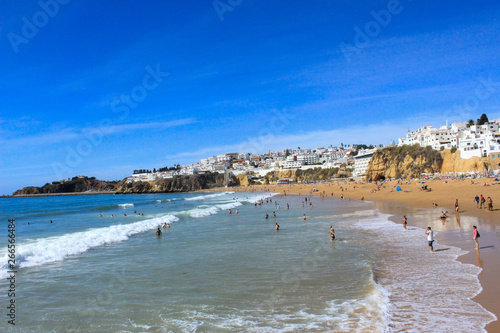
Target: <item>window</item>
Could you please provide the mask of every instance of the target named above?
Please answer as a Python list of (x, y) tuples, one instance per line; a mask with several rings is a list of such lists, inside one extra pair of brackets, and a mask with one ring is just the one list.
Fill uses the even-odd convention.
[(493, 160), (495, 157), (494, 153), (492, 156)]

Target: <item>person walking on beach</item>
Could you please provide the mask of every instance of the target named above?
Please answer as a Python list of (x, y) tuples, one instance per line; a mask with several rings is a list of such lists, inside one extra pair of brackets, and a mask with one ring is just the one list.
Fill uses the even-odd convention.
[(476, 245), (476, 250), (479, 250), (478, 237), (479, 239), (480, 235), (478, 231), (476, 226), (474, 224), (473, 229), (473, 239)]
[(476, 194), (475, 198), (474, 199), (476, 203), (476, 209), (480, 209), (479, 208), (480, 199), (478, 195)]
[(434, 237), (433, 231), (432, 231), (430, 226), (426, 229), (425, 233), (427, 236), (427, 238), (428, 244), (430, 248), (430, 252), (433, 252), (433, 241), (434, 243), (433, 235)]
[(404, 216), (402, 221), (404, 229), (407, 230), (407, 220), (406, 216)]
[(458, 199), (456, 199), (455, 204), (455, 210), (458, 214), (459, 211), (459, 208)]
[(485, 199), (483, 195), (481, 193), (480, 200), (480, 209), (483, 209), (485, 204)]

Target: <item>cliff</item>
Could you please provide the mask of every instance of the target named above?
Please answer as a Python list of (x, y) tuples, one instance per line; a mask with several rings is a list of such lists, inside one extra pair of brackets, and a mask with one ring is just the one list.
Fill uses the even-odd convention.
[[(89, 177), (75, 177), (69, 181), (48, 183), (41, 187), (29, 186), (17, 191), (12, 194), (15, 196), (30, 195), (82, 193), (90, 191), (99, 192), (107, 191), (119, 194), (142, 193), (158, 193), (187, 192), (224, 186), (224, 175), (216, 173), (209, 173), (207, 174), (201, 174), (176, 177), (168, 179), (162, 179), (154, 181), (143, 181), (128, 183), (125, 179), (121, 181), (103, 181), (95, 179), (95, 177), (87, 178)], [(233, 176), (230, 180), (230, 186), (240, 185), (240, 180)]]
[(486, 172), (490, 169), (494, 169), (492, 161), (488, 158), (472, 157), (468, 159), (460, 159), (460, 150), (453, 153), (449, 150), (445, 150), (440, 152), (443, 158), (443, 164), (441, 170), (442, 173), (450, 173), (455, 172), (459, 173), (466, 172), (476, 172), (481, 173)]
[(14, 196), (23, 195), (49, 194), (68, 193), (77, 193), (91, 191), (95, 191), (99, 192), (104, 191), (114, 191), (116, 185), (119, 181), (106, 181), (98, 180), (94, 177), (74, 177), (73, 179), (66, 181), (59, 181), (48, 183), (41, 187), (31, 186), (18, 190), (13, 193)]
[(266, 174), (263, 180), (264, 185), (276, 182), (281, 178), (293, 178), (297, 182), (301, 183), (303, 182), (314, 181), (329, 180), (333, 177), (339, 175), (340, 170), (337, 168), (317, 168), (304, 170), (296, 169), (280, 171), (276, 171), (270, 172)]
[(366, 173), (366, 181), (375, 181), (388, 178), (411, 177), (416, 177), (423, 173), (451, 173), (474, 172), (483, 172), (487, 171), (491, 164), (487, 158), (474, 157), (469, 159), (460, 159), (460, 151), (451, 152), (451, 150), (436, 151), (428, 147), (421, 147), (417, 145), (405, 146), (385, 148), (375, 152), (371, 160)]
[[(128, 183), (124, 180), (118, 183), (115, 189), (117, 194), (128, 194), (151, 193), (162, 193), (185, 192), (195, 191), (203, 189), (207, 189), (224, 186), (224, 175), (216, 173), (211, 173), (207, 174), (201, 174), (177, 177), (152, 181), (143, 181)], [(231, 186), (240, 184), (234, 176), (230, 182)]]

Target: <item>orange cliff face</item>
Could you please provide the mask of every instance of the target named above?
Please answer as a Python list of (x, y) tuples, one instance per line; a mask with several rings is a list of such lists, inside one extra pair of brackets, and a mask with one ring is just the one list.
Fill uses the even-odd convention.
[(393, 149), (386, 149), (376, 152), (370, 162), (366, 175), (367, 181), (378, 180), (384, 178), (414, 177), (422, 173), (456, 173), (471, 172), (484, 173), (492, 169), (498, 169), (499, 165), (490, 157), (484, 158), (474, 157), (467, 159), (460, 159), (460, 152), (458, 150), (453, 153), (449, 150), (437, 151), (423, 148), (401, 149), (391, 148)]

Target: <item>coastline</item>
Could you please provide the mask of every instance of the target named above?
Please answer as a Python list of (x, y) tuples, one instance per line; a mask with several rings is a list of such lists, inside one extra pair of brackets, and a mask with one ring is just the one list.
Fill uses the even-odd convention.
[(58, 193), (54, 193), (32, 194), (13, 195), (9, 196), (1, 196), (0, 198), (18, 198), (35, 197), (39, 197), (60, 196), (66, 196), (87, 195), (91, 195), (112, 194), (117, 194), (117, 192), (115, 191), (97, 191), (93, 192), (76, 192)]
[[(379, 183), (380, 187), (373, 183), (346, 181), (334, 181), (311, 184), (255, 185), (243, 187), (216, 189), (220, 191), (234, 191), (238, 192), (267, 191), (281, 193), (322, 196), (339, 199), (342, 194), (346, 200), (361, 200), (377, 202), (377, 206), (383, 212), (391, 215), (391, 220), (399, 224), (403, 214), (408, 216), (409, 223), (424, 228), (428, 225), (440, 225), (441, 221), (438, 217), (442, 211), (448, 211), (450, 216), (440, 227), (438, 239), (438, 243), (458, 247), (468, 252), (456, 259), (460, 262), (474, 265), (483, 269), (478, 276), (482, 288), (481, 292), (472, 299), (496, 316), (497, 320), (488, 324), (484, 329), (489, 332), (500, 332), (500, 305), (497, 300), (500, 296), (500, 286), (497, 282), (497, 278), (500, 273), (500, 268), (497, 264), (500, 257), (500, 226), (497, 220), (500, 215), (500, 209), (494, 207), (499, 197), (498, 183), (489, 178), (482, 178), (478, 180), (462, 180), (448, 179), (426, 180), (422, 183), (432, 189), (430, 192), (422, 191), (417, 181), (412, 181), (408, 184), (399, 184), (396, 180)], [(486, 209), (476, 209), (474, 198), (476, 194), (493, 198), (493, 212)], [(472, 225), (477, 225), (481, 232), (480, 251), (476, 252), (472, 239)], [(454, 212), (453, 206), (456, 199), (459, 199), (459, 213)], [(433, 203), (438, 203), (437, 207), (433, 207)], [(398, 185), (402, 190), (396, 191)]]

